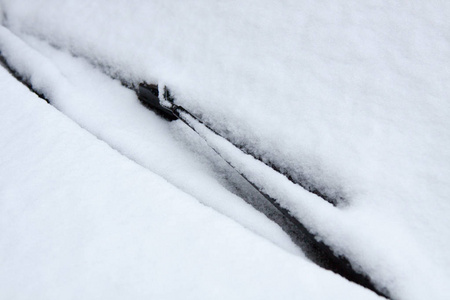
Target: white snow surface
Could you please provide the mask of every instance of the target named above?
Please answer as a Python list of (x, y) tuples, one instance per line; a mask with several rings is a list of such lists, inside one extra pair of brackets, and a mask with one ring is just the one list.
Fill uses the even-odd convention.
[[(26, 78), (28, 78), (33, 86), (51, 99), (53, 105), (83, 127), (132, 160), (161, 176), (195, 197), (203, 203), (230, 217), (289, 251), (298, 255), (301, 251), (279, 227), (271, 222), (267, 218), (228, 190), (240, 180), (236, 172), (231, 169), (210, 150), (199, 137), (179, 124), (171, 124), (151, 113), (140, 104), (135, 94), (90, 65), (83, 60), (77, 59), (66, 53), (59, 51), (31, 37), (26, 38), (35, 47), (33, 48), (4, 28), (0, 28), (0, 48), (10, 64)], [(255, 195), (242, 186), (243, 191), (230, 190), (233, 192)], [(253, 201), (262, 201), (258, 198)], [(195, 155), (190, 150), (194, 151)]]
[[(1, 0), (2, 23), (49, 57), (48, 63), (59, 60), (25, 35), (31, 35), (106, 68), (108, 72), (135, 83), (142, 81), (164, 83), (170, 87), (178, 103), (191, 110), (234, 142), (244, 144), (255, 153), (291, 172), (307, 176), (312, 183), (329, 193), (345, 195), (345, 202), (335, 208), (281, 179), (258, 175), (262, 185), (305, 222), (307, 226), (370, 275), (380, 287), (385, 287), (398, 299), (444, 299), (449, 295), (450, 269), (450, 152), (450, 103), (448, 99), (450, 46), (450, 4), (443, 1), (268, 1), (113, 1)], [(12, 47), (9, 54), (38, 87), (62, 100), (66, 95), (43, 74), (35, 60), (20, 59), (20, 50)], [(89, 117), (89, 105), (77, 112), (75, 101), (61, 102), (54, 103), (79, 123), (93, 130)], [(250, 173), (259, 171), (258, 163), (251, 160), (241, 166)], [(108, 130), (95, 125), (96, 135), (107, 135)], [(128, 144), (126, 126), (123, 134), (112, 133)], [(53, 62), (60, 70), (69, 64)], [(160, 130), (159, 123), (155, 122), (151, 129)], [(3, 41), (3, 49), (10, 44)]]
[(0, 167), (0, 294), (2, 299), (192, 299), (328, 299), (336, 297), (343, 299), (377, 299), (376, 295), (310, 263), (303, 258), (285, 251), (197, 201), (162, 178), (130, 160), (89, 133), (51, 106), (40, 99), (12, 77), (5, 69), (0, 68), (0, 142), (1, 146)]

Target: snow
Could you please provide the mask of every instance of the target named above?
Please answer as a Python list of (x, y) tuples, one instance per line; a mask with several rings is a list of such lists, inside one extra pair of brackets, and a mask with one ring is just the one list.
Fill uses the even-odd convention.
[[(264, 230), (265, 226), (251, 209), (232, 197), (213, 179), (202, 185), (203, 177), (214, 178), (223, 171), (213, 171), (214, 158), (199, 164), (195, 153), (170, 152), (176, 161), (163, 163), (164, 152), (145, 155), (151, 139), (164, 135), (177, 136), (183, 145), (189, 144), (183, 135), (188, 134), (179, 123), (166, 127), (128, 105), (121, 120), (111, 117), (123, 109), (118, 102), (132, 102), (131, 93), (113, 89), (110, 81), (104, 79), (105, 86), (96, 95), (86, 79), (74, 87), (60, 85), (61, 77), (72, 83), (91, 73), (68, 74), (82, 62), (73, 63), (28, 36), (32, 36), (85, 59), (108, 73), (136, 84), (141, 81), (165, 83), (171, 88), (177, 102), (195, 113), (235, 143), (242, 145), (266, 161), (272, 162), (331, 196), (344, 198), (336, 208), (280, 178), (265, 174), (263, 166), (248, 158), (238, 167), (253, 176), (274, 197), (295, 213), (313, 231), (372, 277), (380, 287), (387, 288), (395, 299), (446, 298), (450, 278), (450, 220), (450, 153), (450, 105), (448, 98), (450, 43), (449, 4), (439, 1), (380, 2), (376, 1), (226, 1), (111, 1), (101, 0), (90, 2), (47, 0), (43, 1), (3, 0), (0, 6), (4, 12), (3, 23), (36, 51), (47, 56), (47, 63), (26, 58), (23, 46), (16, 46), (2, 34), (1, 49), (8, 52), (16, 68), (29, 75), (38, 87), (56, 99), (55, 105), (78, 123), (129, 157), (160, 175), (208, 205), (217, 209), (286, 249), (292, 249), (285, 237), (275, 241), (276, 229)], [(66, 100), (68, 94), (79, 94), (81, 86), (101, 100), (109, 89), (116, 97), (109, 97), (112, 109), (106, 114), (104, 102), (95, 109), (94, 101), (83, 102), (84, 96)], [(174, 166), (181, 165), (190, 175), (175, 175)], [(206, 150), (194, 143), (188, 146), (203, 155)], [(163, 149), (180, 148), (166, 140)], [(227, 201), (208, 202), (211, 194)], [(143, 133), (143, 124), (155, 133)], [(230, 154), (232, 159), (240, 161), (240, 154)], [(247, 213), (255, 220), (246, 223)], [(247, 211), (238, 217), (241, 208)]]
[(254, 299), (300, 298), (321, 299), (336, 297), (359, 299), (375, 299), (374, 294), (310, 263), (303, 258), (285, 251), (241, 226), (232, 220), (201, 204), (195, 199), (157, 175), (133, 162), (90, 134), (58, 111), (31, 93), (0, 67), (0, 124), (1, 128), (0, 185), (0, 258), (2, 265), (0, 272), (0, 293), (4, 299), (73, 299), (77, 298), (140, 299), (146, 298), (169, 299), (209, 299), (213, 298)]
[[(145, 109), (138, 101), (135, 94), (96, 70), (84, 61), (58, 51), (32, 38), (27, 39), (48, 56), (41, 54), (3, 28), (0, 35), (3, 39), (3, 53), (19, 72), (29, 78), (33, 86), (51, 97), (53, 105), (118, 151), (134, 161), (160, 175), (195, 197), (203, 203), (238, 221), (243, 225), (264, 236), (292, 253), (301, 254), (300, 250), (280, 228), (268, 220), (264, 216), (223, 187), (227, 186), (235, 193), (254, 197), (256, 202), (262, 200), (240, 183), (241, 190), (231, 189), (231, 184), (239, 185), (236, 173), (215, 157), (196, 135), (181, 126), (171, 125)], [(186, 151), (186, 147), (201, 153), (204, 161), (199, 161), (198, 156)], [(26, 64), (21, 63), (26, 56)]]
[[(414, 298), (435, 292), (445, 297), (447, 287), (446, 274), (431, 264), (427, 260), (417, 261), (426, 255), (421, 245), (417, 244), (412, 233), (399, 226), (399, 224), (386, 218), (381, 223), (379, 218), (373, 220), (372, 211), (365, 211), (361, 209), (339, 212), (330, 203), (323, 201), (317, 196), (288, 181), (285, 177), (251, 156), (243, 153), (223, 138), (218, 136), (187, 114), (182, 116), (208, 143), (214, 149), (235, 168), (257, 186), (265, 193), (278, 200), (281, 206), (288, 209), (294, 215), (314, 228), (320, 228), (320, 231), (314, 232), (320, 239), (332, 244), (336, 254), (340, 255), (345, 254), (356, 269), (367, 271), (380, 286), (387, 287), (401, 295)], [(433, 280), (427, 283), (430, 290), (412, 290), (410, 285), (403, 286), (397, 282), (399, 277), (405, 282), (412, 283), (418, 287), (423, 286), (423, 278), (415, 273), (418, 263), (423, 271)], [(389, 232), (389, 236), (383, 240), (383, 245), (379, 245), (379, 240), (374, 239), (374, 236), (382, 236)], [(377, 249), (377, 252), (370, 252), (366, 249)], [(361, 253), (365, 254), (361, 260)], [(415, 260), (415, 264), (410, 263)]]

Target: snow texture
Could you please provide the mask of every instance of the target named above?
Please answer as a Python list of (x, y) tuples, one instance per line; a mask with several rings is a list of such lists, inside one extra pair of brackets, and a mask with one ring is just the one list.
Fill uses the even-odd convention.
[[(23, 39), (30, 35), (88, 60), (108, 73), (136, 84), (141, 81), (164, 83), (170, 87), (177, 102), (192, 111), (232, 141), (299, 178), (303, 178), (328, 195), (343, 198), (337, 208), (279, 178), (255, 176), (281, 203), (289, 208), (326, 242), (351, 259), (354, 266), (367, 272), (381, 288), (387, 288), (396, 299), (444, 299), (449, 295), (450, 269), (450, 183), (450, 104), (448, 97), (450, 46), (450, 5), (442, 1), (381, 2), (377, 1), (177, 1), (56, 1), (1, 0), (4, 24)], [(10, 54), (26, 70), (32, 69), (33, 60), (21, 59), (19, 47)], [(264, 166), (248, 158), (241, 167), (251, 174)], [(41, 74), (34, 79), (43, 90), (49, 79)], [(48, 93), (57, 93), (52, 83)], [(81, 112), (76, 122), (84, 123)], [(239, 161), (240, 154), (229, 154)], [(65, 95), (54, 95), (61, 100)]]
[[(301, 254), (299, 250), (281, 230), (278, 226), (270, 222), (262, 215), (226, 189), (220, 184), (229, 185), (236, 182), (237, 174), (214, 156), (206, 151), (208, 149), (197, 136), (182, 126), (171, 125), (148, 111), (139, 103), (135, 94), (103, 74), (81, 59), (75, 59), (71, 55), (59, 51), (32, 38), (27, 38), (35, 48), (30, 46), (3, 28), (0, 32), (0, 45), (3, 54), (22, 76), (29, 79), (33, 87), (50, 98), (54, 106), (99, 138), (134, 161), (160, 175), (195, 197), (203, 203), (238, 221), (243, 225), (266, 237), (292, 253)], [(199, 152), (208, 158), (201, 161), (186, 148)], [(45, 54), (37, 52), (36, 47)]]
[(1, 130), (0, 183), (0, 262), (0, 293), (3, 299), (145, 299), (218, 299), (296, 299), (304, 297), (311, 299), (328, 299), (332, 297), (351, 299), (376, 299), (374, 294), (277, 247), (213, 210), (203, 205), (162, 178), (134, 163), (93, 136), (30, 92), (0, 67), (0, 124)]

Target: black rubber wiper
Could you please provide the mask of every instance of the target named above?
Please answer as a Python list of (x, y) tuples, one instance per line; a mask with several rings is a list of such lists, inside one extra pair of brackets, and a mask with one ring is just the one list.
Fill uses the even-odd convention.
[[(168, 120), (171, 121), (178, 119), (178, 117), (173, 111), (173, 110), (161, 105), (159, 97), (158, 85), (154, 84), (145, 84), (141, 83), (138, 88), (138, 92), (137, 92), (139, 100), (147, 107), (155, 111), (159, 115)], [(169, 98), (167, 89), (165, 88), (167, 92), (167, 96), (164, 97)]]
[[(213, 146), (209, 143), (207, 138), (198, 131), (199, 126), (222, 138), (245, 154), (249, 154), (244, 151), (223, 137), (204, 123), (197, 117), (181, 106), (174, 104), (174, 100), (166, 86), (162, 88), (155, 84), (140, 83), (137, 91), (139, 100), (146, 106), (151, 109), (161, 116), (170, 121), (179, 119), (203, 138), (210, 146), (223, 160), (240, 174), (242, 178), (251, 185), (286, 218), (295, 230), (295, 232), (289, 234), (296, 234), (295, 239), (303, 241), (300, 246), (308, 258), (319, 266), (339, 274), (347, 279), (373, 291), (379, 295), (388, 298), (388, 292), (377, 288), (366, 274), (354, 270), (347, 258), (341, 255), (336, 255), (331, 247), (322, 241), (305, 226), (302, 221), (293, 216), (288, 210), (280, 205), (276, 200), (266, 193), (256, 184), (250, 180), (246, 174), (238, 171), (233, 162), (222, 155), (221, 150)], [(272, 168), (274, 172), (280, 172), (275, 168), (266, 164), (268, 167)], [(293, 181), (284, 174), (283, 174), (288, 180)], [(257, 158), (253, 156), (256, 160), (261, 160)]]

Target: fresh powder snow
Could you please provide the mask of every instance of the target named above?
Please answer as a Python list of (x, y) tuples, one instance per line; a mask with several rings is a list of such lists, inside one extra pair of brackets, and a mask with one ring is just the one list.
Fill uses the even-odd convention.
[[(215, 157), (178, 122), (168, 125), (138, 108), (132, 93), (110, 79), (97, 75), (99, 70), (132, 84), (144, 81), (165, 84), (170, 88), (177, 104), (184, 106), (229, 140), (265, 161), (271, 163), (331, 198), (338, 199), (336, 207), (291, 183), (281, 176), (268, 172), (263, 164), (230, 148), (225, 140), (205, 134), (213, 146), (218, 144), (241, 172), (246, 172), (268, 193), (288, 209), (322, 240), (350, 259), (353, 266), (369, 275), (380, 289), (387, 289), (394, 299), (444, 299), (449, 296), (450, 268), (450, 183), (450, 104), (448, 97), (450, 46), (450, 4), (437, 1), (380, 2), (376, 1), (147, 1), (56, 1), (1, 0), (2, 28), (0, 39), (1, 51), (36, 88), (55, 99), (54, 105), (73, 120), (139, 164), (163, 177), (201, 202), (230, 217), (288, 252), (299, 255), (286, 236), (229, 191), (239, 194), (225, 178), (233, 172), (220, 164)], [(185, 174), (176, 176), (177, 165)], [(161, 147), (147, 147), (153, 142)]]
[(236, 299), (263, 299), (290, 298), (327, 299), (334, 297), (349, 299), (378, 299), (375, 294), (280, 248), (212, 209), (205, 206), (161, 177), (135, 163), (89, 133), (58, 111), (40, 99), (0, 67), (0, 124), (1, 128), (0, 185), (0, 257), (2, 264), (0, 271), (0, 294), (3, 299), (131, 299), (209, 299), (213, 298)]

